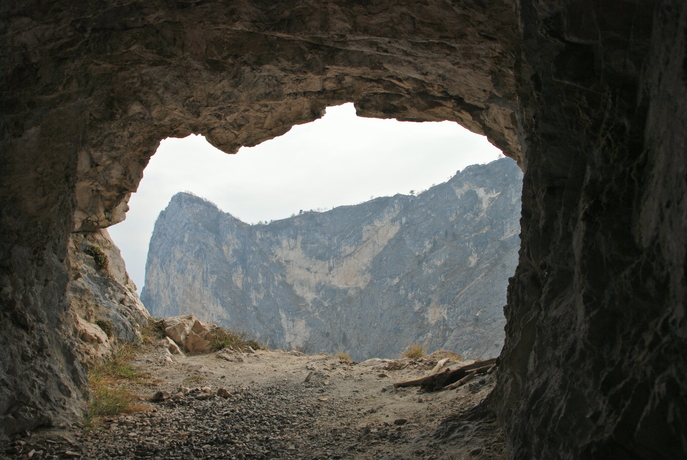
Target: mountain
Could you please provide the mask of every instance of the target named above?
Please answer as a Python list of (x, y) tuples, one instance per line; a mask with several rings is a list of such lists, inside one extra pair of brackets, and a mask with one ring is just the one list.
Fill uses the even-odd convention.
[(423, 343), (429, 351), (442, 348), (460, 353), (466, 358), (497, 356), (503, 343), (505, 321), (502, 308), (505, 304), (508, 279), (513, 273), (518, 261), (522, 174), (514, 161), (504, 158), (485, 165), (469, 166), (449, 180), (416, 196), (399, 195), (374, 199), (358, 205), (339, 207), (326, 212), (309, 212), (267, 224), (249, 225), (223, 212), (211, 203), (189, 193), (177, 193), (158, 217), (150, 243), (142, 301), (154, 317), (191, 314), (238, 331), (244, 331), (272, 347), (301, 348), (309, 352), (347, 350), (355, 360), (372, 357), (395, 357), (411, 342)]

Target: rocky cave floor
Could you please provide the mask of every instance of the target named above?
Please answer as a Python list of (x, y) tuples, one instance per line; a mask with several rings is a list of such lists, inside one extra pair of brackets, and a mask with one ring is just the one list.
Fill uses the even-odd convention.
[[(274, 350), (259, 350), (254, 353), (223, 351), (206, 355), (188, 356), (170, 355), (162, 344), (147, 346), (138, 356), (133, 366), (146, 373), (147, 378), (131, 386), (141, 398), (141, 412), (108, 418), (96, 429), (71, 428), (42, 430), (17, 436), (0, 449), (7, 459), (32, 458), (133, 459), (504, 459), (504, 437), (485, 401), (494, 386), (494, 375), (484, 375), (457, 389), (419, 394), (417, 387), (394, 389), (393, 383), (425, 376), (442, 357), (441, 351), (420, 359), (374, 360), (350, 364), (330, 355), (312, 355)], [(153, 402), (155, 393), (161, 401)]]

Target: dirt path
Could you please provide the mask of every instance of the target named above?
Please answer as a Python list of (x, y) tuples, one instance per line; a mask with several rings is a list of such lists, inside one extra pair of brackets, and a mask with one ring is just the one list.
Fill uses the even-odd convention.
[[(420, 394), (416, 388), (393, 388), (393, 383), (413, 379), (426, 374), (442, 356), (437, 354), (418, 360), (372, 360), (356, 364), (348, 364), (330, 355), (311, 355), (271, 350), (246, 353), (224, 351), (200, 356), (170, 356), (163, 347), (149, 346), (134, 365), (151, 375), (151, 383), (133, 388), (146, 402), (150, 410), (106, 420), (101, 429), (88, 431), (77, 429), (39, 432), (13, 441), (5, 449), (8, 458), (158, 459), (503, 459), (503, 437), (492, 416), (481, 403), (493, 388), (493, 375), (481, 376), (457, 390)], [(164, 399), (157, 402), (147, 402), (158, 391)]]

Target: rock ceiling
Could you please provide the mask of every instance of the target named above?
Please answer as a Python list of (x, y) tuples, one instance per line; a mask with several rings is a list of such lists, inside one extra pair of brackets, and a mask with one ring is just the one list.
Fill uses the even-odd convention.
[(360, 115), (411, 120), (453, 120), (488, 138), (524, 168), (521, 260), (508, 292), (506, 339), (494, 404), (506, 427), (511, 457), (675, 458), (687, 450), (686, 344), (687, 194), (685, 39), (687, 7), (681, 0), (604, 2), (578, 0), (354, 1), (69, 1), (7, 0), (2, 3), (2, 131), (0, 161), (0, 421), (6, 433), (73, 420), (84, 406), (84, 371), (72, 352), (74, 336), (67, 309), (67, 242), (71, 231), (91, 232), (121, 221), (146, 165), (161, 139), (199, 133), (227, 153), (263, 141), (320, 116), (325, 106), (353, 101)]

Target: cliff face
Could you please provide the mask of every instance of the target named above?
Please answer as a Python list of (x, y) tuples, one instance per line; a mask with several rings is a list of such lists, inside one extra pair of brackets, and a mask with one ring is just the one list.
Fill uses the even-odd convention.
[(149, 314), (139, 299), (134, 283), (128, 276), (119, 250), (111, 239), (106, 229), (93, 232), (80, 232), (72, 233), (68, 246), (69, 266), (68, 296), (69, 304), (68, 314), (75, 329), (76, 343), (75, 348), (82, 363), (89, 365), (103, 358), (107, 358), (115, 349), (118, 343), (140, 340), (139, 330), (148, 323)]
[(417, 120), (452, 120), (485, 135), (524, 168), (520, 260), (508, 291), (506, 336), (493, 403), (506, 428), (512, 458), (681, 458), (687, 450), (687, 357), (687, 268), (687, 79), (685, 75), (687, 4), (681, 0), (641, 1), (539, 0), (393, 1), (192, 1), (124, 0), (117, 2), (6, 0), (1, 2), (0, 100), (0, 435), (75, 419), (85, 396), (83, 370), (73, 349), (74, 325), (68, 312), (68, 249), (71, 231), (95, 231), (123, 219), (127, 201), (161, 138), (199, 133), (226, 152), (280, 135), (294, 125), (316, 119), (325, 106), (354, 101), (360, 115)]
[(394, 357), (411, 342), (426, 344), (429, 349), (447, 348), (471, 358), (497, 356), (502, 346), (507, 282), (518, 262), (521, 173), (513, 160), (502, 159), (485, 166), (470, 166), (450, 180), (415, 197), (398, 195), (321, 213), (311, 212), (265, 225), (247, 225), (218, 210), (214, 205), (188, 194), (177, 194), (158, 218), (151, 241), (142, 299), (155, 317), (191, 314), (253, 335), (275, 347), (302, 347), (312, 352), (349, 350), (353, 358)]

